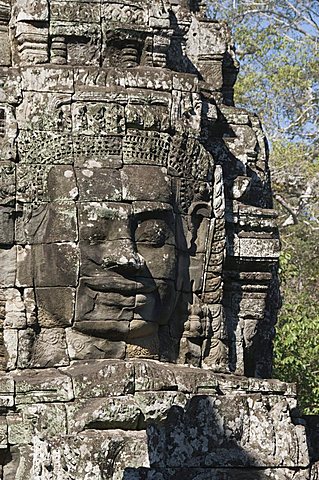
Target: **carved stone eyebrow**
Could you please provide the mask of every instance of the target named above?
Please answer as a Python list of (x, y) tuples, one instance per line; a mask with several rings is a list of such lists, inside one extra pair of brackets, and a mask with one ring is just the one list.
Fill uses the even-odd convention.
[(171, 204), (162, 202), (139, 201), (133, 203), (133, 211), (132, 213), (137, 220), (142, 220), (146, 218), (155, 217), (160, 218), (167, 217), (173, 214), (173, 208)]

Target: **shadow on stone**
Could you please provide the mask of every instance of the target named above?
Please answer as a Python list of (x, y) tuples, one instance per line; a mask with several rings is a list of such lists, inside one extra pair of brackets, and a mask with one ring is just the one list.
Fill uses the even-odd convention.
[(258, 451), (259, 456), (257, 460), (253, 454), (243, 449), (240, 444), (245, 436), (253, 451), (253, 439), (248, 440), (249, 433), (242, 430), (243, 423), (239, 416), (240, 412), (236, 405), (236, 400), (227, 404), (225, 409), (216, 410), (213, 405), (214, 399), (208, 395), (198, 395), (191, 398), (185, 408), (178, 406), (172, 406), (163, 422), (150, 424), (146, 427), (148, 446), (148, 460), (149, 466), (142, 466), (138, 468), (126, 468), (123, 475), (122, 480), (252, 480), (264, 480), (273, 477), (261, 470), (260, 467), (268, 452)]

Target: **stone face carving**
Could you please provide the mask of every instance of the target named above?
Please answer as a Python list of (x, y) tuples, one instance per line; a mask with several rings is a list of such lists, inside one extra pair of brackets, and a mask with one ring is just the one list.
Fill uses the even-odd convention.
[(295, 392), (285, 384), (243, 377), (271, 377), (273, 330), (279, 305), (277, 270), (279, 243), (270, 189), (267, 146), (258, 118), (233, 106), (233, 87), (238, 69), (227, 26), (207, 18), (203, 2), (180, 0), (133, 1), (81, 0), (14, 0), (0, 3), (0, 369), (0, 448), (1, 480), (66, 479), (194, 479), (247, 478), (302, 479), (309, 462), (303, 426), (295, 426), (288, 418), (295, 415)]
[[(11, 143), (12, 159), (1, 175), (4, 201), (2, 211), (4, 255), (9, 266), (14, 254), (17, 259), (15, 280), (3, 279), (4, 286), (33, 290), (35, 325), (31, 327), (28, 358), (32, 367), (35, 346), (44, 333), (38, 312), (52, 309), (43, 298), (40, 309), (36, 289), (67, 289), (62, 296), (71, 315), (64, 329), (69, 360), (78, 359), (144, 357), (265, 376), (270, 374), (272, 333), (276, 307), (263, 323), (270, 300), (266, 298), (273, 282), (278, 245), (271, 207), (266, 149), (258, 121), (230, 106), (232, 78), (237, 69), (226, 27), (207, 20), (184, 4), (166, 4), (94, 2), (40, 2), (33, 4), (17, 2), (7, 9), (11, 32), (12, 63), (22, 70), (12, 68), (3, 72), (8, 85), (17, 85), (14, 101), (8, 87), (3, 87), (2, 144)], [(251, 272), (250, 264), (258, 259), (262, 272)], [(264, 341), (266, 354), (257, 355), (259, 341)], [(210, 55), (203, 48), (203, 37), (212, 46)], [(75, 298), (69, 295), (69, 288), (75, 289)], [(12, 124), (17, 126), (14, 136)]]
[[(269, 296), (275, 282), (278, 241), (271, 203), (267, 157), (263, 136), (257, 120), (231, 106), (231, 87), (237, 68), (226, 27), (208, 20), (186, 4), (42, 1), (32, 4), (16, 1), (8, 11), (11, 33), (12, 67), (3, 71), (4, 78), (1, 133), (3, 146), (9, 145), (11, 154), (3, 165), (1, 178), (2, 188), (3, 257), (7, 258), (2, 286), (23, 291), (32, 291), (34, 322), (23, 332), (16, 328), (15, 338), (29, 338), (18, 342), (12, 365), (45, 366), (48, 360), (52, 366), (76, 360), (142, 357), (269, 377), (271, 368), (271, 344), (277, 306)], [(58, 328), (67, 350), (46, 359), (44, 339), (53, 335), (53, 328)], [(54, 321), (56, 304), (40, 290), (63, 299), (68, 320)], [(211, 46), (209, 56), (207, 50), (200, 38)], [(7, 270), (16, 268), (14, 279)], [(43, 356), (37, 353), (44, 341)], [(259, 343), (264, 344), (264, 352), (259, 353)], [(42, 311), (50, 320), (42, 322)]]

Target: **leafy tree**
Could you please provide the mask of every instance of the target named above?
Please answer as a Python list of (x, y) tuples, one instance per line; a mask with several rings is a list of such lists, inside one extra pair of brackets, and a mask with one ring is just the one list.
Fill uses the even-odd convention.
[(318, 239), (307, 226), (298, 223), (295, 227), (288, 227), (283, 237), (283, 251), (281, 261), (281, 268), (282, 290), (284, 294), (284, 301), (278, 323), (276, 343), (276, 375), (285, 380), (296, 382), (299, 386), (299, 396), (300, 404), (306, 413), (319, 413), (319, 337), (318, 333), (319, 321), (318, 298), (319, 276), (319, 246)]
[(306, 413), (319, 413), (319, 214), (319, 137), (318, 133), (319, 111), (319, 6), (318, 0), (209, 0), (209, 15), (227, 21), (232, 28), (241, 69), (235, 92), (236, 104), (258, 113), (262, 120), (271, 148), (271, 162), (274, 196), (279, 215), (282, 243), (281, 274), (283, 305), (278, 321), (275, 348), (275, 375), (285, 381), (297, 381), (299, 385), (301, 405)]

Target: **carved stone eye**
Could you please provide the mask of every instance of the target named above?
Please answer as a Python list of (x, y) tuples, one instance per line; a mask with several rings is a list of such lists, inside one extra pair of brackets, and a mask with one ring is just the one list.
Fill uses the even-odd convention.
[(105, 234), (102, 232), (101, 232), (98, 231), (93, 233), (89, 236), (88, 241), (90, 245), (96, 245), (104, 242), (105, 240)]
[(150, 219), (144, 221), (138, 225), (135, 234), (135, 242), (147, 243), (153, 246), (158, 248), (164, 246), (164, 245), (172, 234), (172, 233), (165, 221), (161, 219)]

